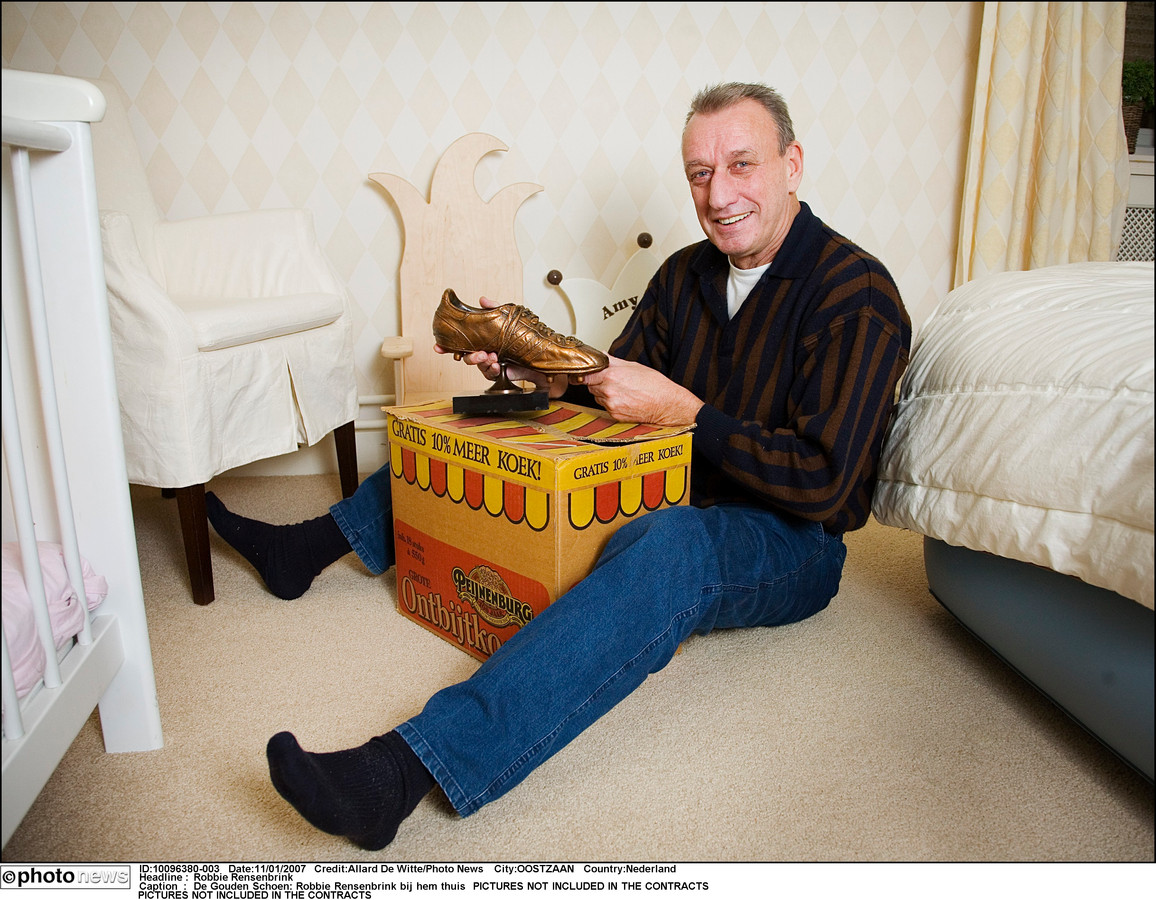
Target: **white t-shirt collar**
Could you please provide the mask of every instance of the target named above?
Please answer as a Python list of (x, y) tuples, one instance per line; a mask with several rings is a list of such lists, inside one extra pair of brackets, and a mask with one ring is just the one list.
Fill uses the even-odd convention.
[(730, 271), (727, 284), (727, 304), (729, 317), (733, 318), (763, 274), (769, 267), (771, 263), (748, 269), (740, 269), (728, 262)]

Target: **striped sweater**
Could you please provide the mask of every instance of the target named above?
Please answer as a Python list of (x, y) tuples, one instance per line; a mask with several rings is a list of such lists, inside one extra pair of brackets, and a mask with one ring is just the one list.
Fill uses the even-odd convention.
[(879, 261), (826, 226), (803, 203), (777, 256), (732, 320), (727, 317), (728, 259), (706, 240), (671, 255), (657, 272), (610, 353), (654, 367), (704, 400), (693, 438), (691, 502), (702, 507), (723, 502), (756, 502), (823, 525), (829, 532), (840, 533), (862, 527), (868, 519), (881, 443), (893, 407), (896, 387), (907, 363), (911, 338), (910, 322), (893, 279)]

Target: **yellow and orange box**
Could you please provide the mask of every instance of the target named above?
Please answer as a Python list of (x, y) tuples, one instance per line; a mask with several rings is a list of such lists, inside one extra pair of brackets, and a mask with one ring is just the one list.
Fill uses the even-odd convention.
[(520, 628), (589, 573), (613, 532), (635, 516), (688, 501), (691, 457), (690, 429), (617, 423), (604, 412), (555, 401), (545, 410), (510, 417), (454, 415), (450, 398), (414, 406), (387, 408), (397, 571), (398, 608), (401, 613), (483, 661)]

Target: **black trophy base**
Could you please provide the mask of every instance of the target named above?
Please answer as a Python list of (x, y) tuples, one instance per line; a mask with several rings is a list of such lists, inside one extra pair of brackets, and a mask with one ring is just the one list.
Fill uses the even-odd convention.
[(488, 392), (476, 395), (457, 396), (453, 398), (453, 412), (457, 414), (480, 415), (502, 415), (512, 413), (544, 410), (549, 407), (549, 396), (546, 390), (510, 392)]

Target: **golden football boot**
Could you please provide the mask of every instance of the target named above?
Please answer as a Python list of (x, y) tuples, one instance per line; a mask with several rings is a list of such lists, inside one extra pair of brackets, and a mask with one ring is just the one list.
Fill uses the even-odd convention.
[(510, 303), (490, 309), (471, 307), (461, 302), (452, 289), (446, 289), (433, 319), (433, 333), (436, 343), (459, 359), (470, 352), (483, 351), (495, 353), (504, 370), (505, 365), (516, 365), (548, 375), (584, 375), (605, 369), (609, 362), (606, 354), (571, 336), (565, 336), (548, 327), (526, 307)]

